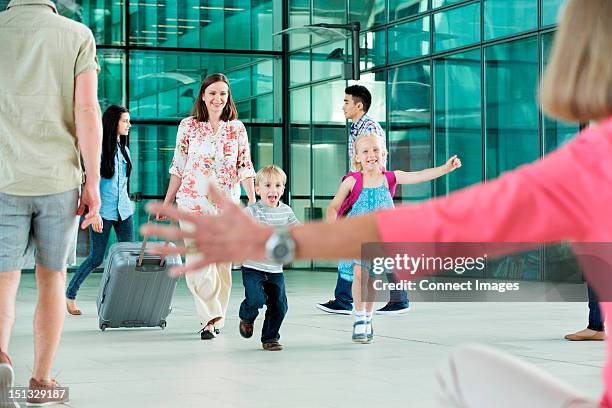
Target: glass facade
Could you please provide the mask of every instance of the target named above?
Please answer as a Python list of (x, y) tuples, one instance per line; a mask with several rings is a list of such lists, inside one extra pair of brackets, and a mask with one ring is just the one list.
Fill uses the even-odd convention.
[[(537, 84), (547, 61), (562, 0), (181, 0), (173, 3), (160, 0), (105, 1), (80, 0), (58, 3), (60, 14), (88, 25), (96, 38), (100, 63), (99, 98), (103, 109), (112, 103), (130, 107), (133, 125), (129, 140), (134, 166), (130, 190), (137, 203), (137, 225), (145, 221), (144, 204), (165, 195), (178, 122), (189, 114), (201, 80), (208, 74), (221, 71), (229, 77), (239, 116), (248, 129), (255, 167), (273, 163), (283, 166), (288, 175), (287, 199), (301, 220), (320, 219), (347, 169), (347, 123), (341, 110), (345, 87), (355, 82), (344, 79), (344, 63), (352, 60), (349, 32), (338, 30), (310, 34), (300, 31), (285, 37), (273, 34), (284, 28), (319, 23), (343, 24), (356, 21), (361, 23), (360, 44), (361, 83), (369, 88), (374, 98), (369, 114), (380, 122), (387, 134), (390, 169), (417, 170), (442, 164), (453, 154), (458, 154), (464, 163), (461, 170), (430, 183), (397, 187), (396, 203), (411, 203), (447, 194), (455, 190), (493, 178), (524, 163), (530, 163), (573, 137), (579, 125), (559, 122), (542, 114), (536, 103)], [(521, 277), (529, 279), (550, 279), (550, 270), (568, 251), (560, 245), (519, 256), (525, 266)], [(315, 263), (315, 267), (334, 266), (328, 263)], [(308, 261), (293, 266), (313, 266)], [(0, 0), (3, 9), (9, 1)]]
[[(360, 22), (362, 26), (360, 46), (361, 78), (359, 82), (370, 89), (374, 99), (369, 114), (380, 122), (387, 134), (390, 169), (417, 170), (443, 164), (452, 154), (459, 154), (464, 166), (458, 171), (429, 183), (397, 187), (395, 203), (411, 203), (438, 196), (497, 177), (503, 172), (533, 161), (570, 139), (579, 129), (577, 124), (561, 123), (543, 115), (537, 105), (537, 85), (547, 60), (562, 0), (386, 0), (365, 2), (354, 0), (328, 2), (288, 0), (290, 26), (321, 22), (334, 23)], [(331, 52), (350, 63), (350, 40), (297, 34), (289, 37), (289, 84), (290, 122), (288, 159), (291, 173), (290, 196), (297, 215), (303, 219), (321, 216), (339, 185), (341, 175), (349, 168), (346, 153), (347, 127), (341, 109), (345, 86), (355, 83), (343, 79), (341, 67), (332, 68), (338, 61), (328, 62)], [(553, 278), (552, 266), (569, 257), (566, 246), (546, 247), (490, 264), (491, 276), (536, 280)], [(322, 57), (327, 60), (326, 67), (322, 66)], [(348, 17), (342, 15), (342, 10), (348, 11)]]

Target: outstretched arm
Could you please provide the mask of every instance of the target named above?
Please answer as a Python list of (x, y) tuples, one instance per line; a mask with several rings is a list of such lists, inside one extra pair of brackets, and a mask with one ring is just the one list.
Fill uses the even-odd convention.
[(432, 180), (449, 173), (461, 167), (461, 162), (457, 155), (454, 155), (443, 165), (418, 171), (409, 172), (398, 170), (394, 172), (396, 176), (397, 184), (416, 184)]

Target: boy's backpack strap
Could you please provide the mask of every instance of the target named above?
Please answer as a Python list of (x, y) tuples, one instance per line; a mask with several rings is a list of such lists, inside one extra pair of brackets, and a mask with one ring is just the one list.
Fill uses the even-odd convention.
[(397, 183), (395, 173), (392, 171), (385, 171), (384, 173), (388, 184), (391, 197), (393, 198), (395, 194)]

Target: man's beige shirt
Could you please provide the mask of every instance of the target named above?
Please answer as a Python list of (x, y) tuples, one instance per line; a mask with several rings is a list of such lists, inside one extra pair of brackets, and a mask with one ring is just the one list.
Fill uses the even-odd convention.
[(79, 187), (81, 180), (80, 157), (77, 144), (74, 114), (74, 87), (76, 75), (97, 68), (95, 41), (89, 27), (58, 15), (54, 3), (49, 0), (12, 0), (5, 11), (0, 13), (0, 152), (0, 192), (14, 195), (29, 196), (53, 194), (67, 191)]

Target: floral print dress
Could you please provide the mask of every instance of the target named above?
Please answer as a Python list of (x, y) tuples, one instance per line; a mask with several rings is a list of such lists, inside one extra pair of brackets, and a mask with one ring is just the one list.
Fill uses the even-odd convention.
[(210, 122), (199, 122), (193, 117), (189, 117), (182, 120), (178, 129), (173, 160), (169, 172), (181, 179), (181, 184), (176, 196), (177, 205), (185, 210), (205, 214), (216, 213), (216, 208), (208, 199), (205, 193), (207, 183), (213, 183), (236, 203), (240, 200), (240, 182), (248, 178), (255, 177), (255, 173), (251, 159), (248, 137), (244, 124), (237, 120), (225, 122), (221, 120), (218, 130), (214, 133)]

